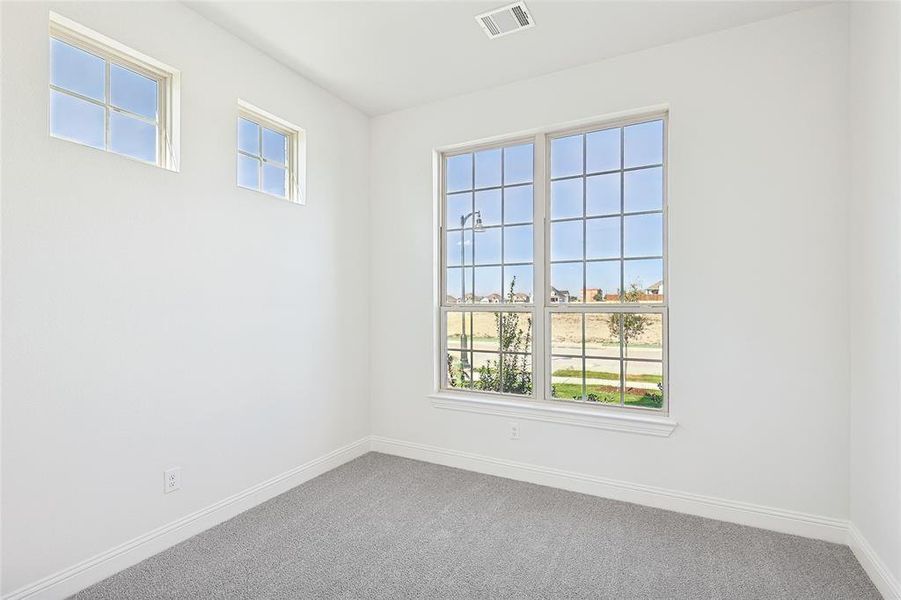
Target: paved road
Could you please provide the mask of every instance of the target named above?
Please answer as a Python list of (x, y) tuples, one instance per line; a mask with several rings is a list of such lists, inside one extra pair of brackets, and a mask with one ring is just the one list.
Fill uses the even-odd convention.
[[(632, 358), (661, 360), (663, 352), (658, 348), (630, 347), (627, 356)], [(628, 363), (628, 372), (638, 374), (661, 374), (661, 368), (659, 363), (632, 362)], [(614, 372), (619, 368), (614, 362), (608, 360), (593, 358), (587, 358), (586, 370)], [(563, 369), (581, 369), (581, 358), (563, 358), (553, 357), (552, 371)], [(608, 356), (616, 360), (620, 349), (616, 346), (588, 345), (587, 349), (588, 353), (603, 356)], [(582, 351), (578, 345), (556, 345), (554, 349), (555, 353), (578, 354)], [(497, 345), (483, 340), (474, 340), (473, 350), (497, 351)], [(643, 385), (636, 385), (643, 382), (629, 382), (630, 386), (639, 387), (646, 387)], [(651, 383), (649, 389), (656, 388), (656, 384)]]

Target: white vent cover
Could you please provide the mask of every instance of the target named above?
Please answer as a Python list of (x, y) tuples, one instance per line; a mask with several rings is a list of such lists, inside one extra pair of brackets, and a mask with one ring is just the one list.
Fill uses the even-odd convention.
[(476, 20), (489, 38), (495, 38), (533, 27), (534, 22), (530, 13), (523, 2), (518, 2), (475, 16)]

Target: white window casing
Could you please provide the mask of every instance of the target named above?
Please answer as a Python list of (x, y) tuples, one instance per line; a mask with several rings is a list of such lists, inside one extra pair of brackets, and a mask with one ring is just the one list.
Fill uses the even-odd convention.
[[(69, 90), (50, 85), (51, 90), (103, 107), (105, 111), (105, 129), (106, 151), (114, 152), (109, 148), (110, 114), (117, 113), (154, 123), (156, 127), (157, 143), (156, 159), (153, 164), (171, 171), (179, 171), (180, 133), (180, 71), (156, 59), (131, 48), (117, 41), (54, 12), (50, 12), (49, 23), (50, 37), (100, 58), (105, 62), (106, 73), (105, 84), (107, 88), (104, 101), (81, 96)], [(157, 85), (157, 117), (155, 121), (113, 105), (110, 101), (109, 89), (110, 83), (109, 71), (111, 65), (119, 66), (155, 81)]]
[[(249, 121), (264, 129), (283, 135), (286, 139), (286, 163), (275, 165), (281, 168), (285, 168), (287, 173), (286, 196), (269, 193), (260, 188), (254, 190), (298, 204), (306, 204), (306, 137), (305, 130), (290, 122), (260, 108), (246, 101), (238, 99), (238, 123), (242, 119)], [(236, 137), (235, 146), (239, 154), (251, 155), (239, 150)], [(267, 160), (261, 156), (253, 156), (263, 163)], [(255, 189), (246, 187), (238, 185), (246, 189)]]
[[(671, 414), (668, 344), (669, 307), (667, 162), (668, 109), (660, 108), (631, 113), (622, 117), (599, 119), (574, 126), (530, 132), (529, 136), (518, 136), (436, 151), (436, 181), (439, 215), (438, 221), (439, 267), (437, 288), (435, 390), (431, 396), (433, 405), (439, 408), (565, 423), (663, 436), (669, 435), (676, 426)], [(448, 261), (448, 233), (461, 228), (447, 223), (448, 205), (447, 158), (527, 143), (533, 144), (533, 295), (529, 303), (489, 302), (457, 303), (448, 299), (448, 268), (454, 269), (458, 260)], [(580, 175), (571, 176), (584, 182), (591, 176), (619, 174), (620, 207), (615, 215), (590, 215), (584, 208), (581, 217), (572, 219), (583, 224), (582, 243), (587, 245), (586, 222), (618, 216), (620, 252), (614, 259), (590, 259), (584, 250), (580, 261), (583, 280), (580, 302), (551, 302), (551, 145), (554, 140), (581, 135), (583, 140), (582, 158), (586, 160), (585, 135), (619, 128), (620, 154), (618, 168), (592, 173), (584, 164)], [(514, 394), (450, 385), (448, 378), (448, 314), (523, 311), (532, 317), (531, 394)], [(618, 405), (589, 400), (584, 325), (589, 317), (583, 316), (581, 400), (552, 397), (552, 357), (551, 323), (552, 315), (599, 315), (619, 320), (620, 355), (610, 361), (618, 361), (620, 372)], [(630, 168), (625, 161), (625, 127), (662, 122), (662, 161)], [(627, 172), (662, 168), (662, 195), (660, 209), (626, 210), (624, 180)], [(662, 222), (662, 251), (659, 256), (631, 256), (626, 253), (624, 229), (627, 217), (641, 217), (646, 215), (658, 216)], [(658, 351), (650, 352), (651, 358), (640, 358), (623, 350), (623, 315), (647, 316), (661, 332)], [(618, 302), (598, 291), (599, 302), (588, 298), (587, 264), (617, 261), (620, 269)], [(628, 396), (627, 367), (638, 363), (659, 363), (660, 380), (656, 385), (660, 390), (659, 407), (643, 400), (654, 397), (655, 391), (649, 391), (635, 401), (636, 395)], [(629, 263), (637, 270), (640, 259), (651, 265), (662, 261), (661, 283), (651, 295), (646, 287), (629, 297), (636, 302), (624, 301), (629, 286), (624, 273)], [(652, 378), (634, 374), (628, 381), (634, 386), (651, 387)], [(475, 283), (476, 258), (474, 252), (469, 262), (462, 260), (461, 274), (471, 267), (473, 273), (471, 281)], [(468, 352), (461, 341), (461, 357)], [(583, 186), (582, 201), (588, 202)], [(641, 281), (647, 286), (657, 282)], [(472, 190), (478, 189), (473, 178)]]

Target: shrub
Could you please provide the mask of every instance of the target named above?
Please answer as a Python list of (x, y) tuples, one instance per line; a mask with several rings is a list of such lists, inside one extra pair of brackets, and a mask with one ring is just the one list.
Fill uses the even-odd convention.
[[(499, 359), (489, 361), (478, 369), (479, 377), (473, 384), (475, 389), (525, 395), (530, 395), (532, 391), (531, 356), (527, 351), (531, 342), (532, 318), (530, 314), (511, 312), (511, 313), (495, 313), (495, 322), (502, 354)], [(515, 292), (516, 278), (513, 277), (507, 297), (512, 301)], [(525, 317), (525, 327), (521, 327), (521, 321)]]

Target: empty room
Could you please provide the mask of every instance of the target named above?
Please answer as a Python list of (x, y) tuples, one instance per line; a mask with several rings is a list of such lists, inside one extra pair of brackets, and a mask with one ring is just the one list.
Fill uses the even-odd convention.
[(901, 1), (616, 0), (434, 1), (0, 1), (0, 600), (344, 599), (901, 600)]

